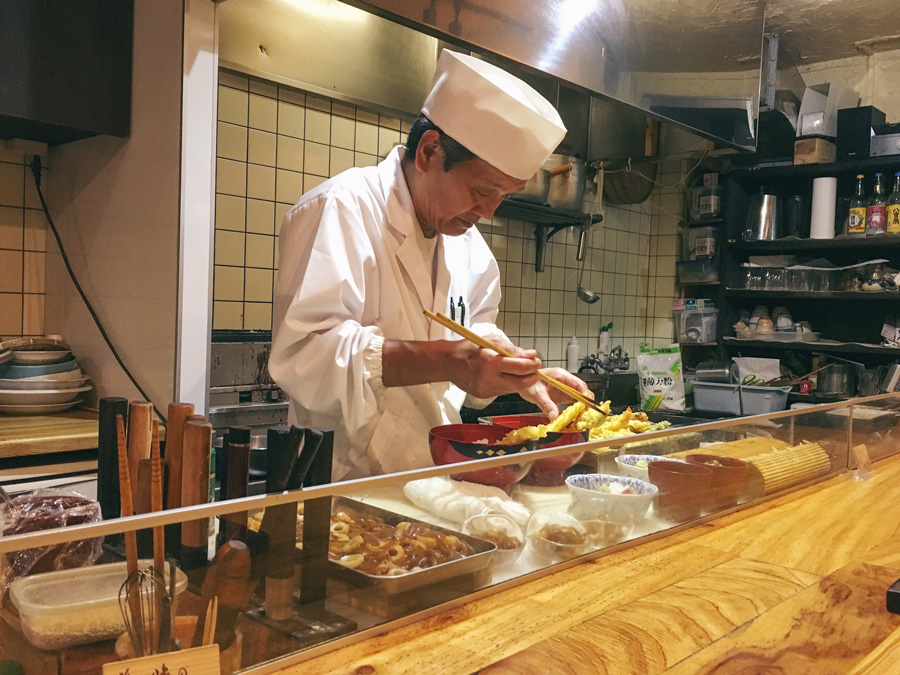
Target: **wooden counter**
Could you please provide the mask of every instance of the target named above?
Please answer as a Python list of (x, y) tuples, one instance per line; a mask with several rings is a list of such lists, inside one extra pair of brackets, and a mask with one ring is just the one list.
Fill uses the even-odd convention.
[(877, 462), (873, 479), (857, 483), (850, 473), (682, 532), (549, 575), (281, 671), (284, 675), (330, 674), (527, 674), (670, 673), (677, 675), (751, 673), (888, 675), (900, 672), (900, 616), (885, 611), (885, 591), (900, 575), (900, 456)]
[(51, 415), (29, 416), (12, 416), (0, 415), (0, 458), (63, 452), (96, 448), (98, 443), (98, 416), (95, 412), (79, 410), (71, 410)]

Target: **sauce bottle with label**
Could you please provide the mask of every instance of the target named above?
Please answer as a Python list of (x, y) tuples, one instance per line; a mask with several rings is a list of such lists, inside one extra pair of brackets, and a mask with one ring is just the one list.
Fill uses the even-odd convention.
[(886, 232), (887, 222), (887, 197), (883, 181), (883, 175), (879, 171), (876, 176), (873, 194), (869, 201), (866, 214), (866, 232), (867, 236)]
[(865, 236), (866, 232), (866, 220), (867, 202), (865, 194), (864, 181), (864, 176), (861, 174), (856, 176), (856, 191), (854, 196), (850, 203), (847, 234), (857, 236)]
[(895, 181), (893, 189), (888, 201), (887, 214), (887, 232), (894, 234), (900, 234), (900, 172), (895, 172)]

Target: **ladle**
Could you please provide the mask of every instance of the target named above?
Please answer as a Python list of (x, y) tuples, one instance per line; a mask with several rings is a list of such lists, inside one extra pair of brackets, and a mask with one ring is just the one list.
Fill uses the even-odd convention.
[(587, 228), (582, 228), (578, 246), (578, 256), (582, 261), (577, 290), (577, 295), (579, 299), (588, 304), (593, 304), (599, 300), (600, 296), (582, 285), (583, 277), (585, 269), (587, 255), (585, 245), (587, 233)]

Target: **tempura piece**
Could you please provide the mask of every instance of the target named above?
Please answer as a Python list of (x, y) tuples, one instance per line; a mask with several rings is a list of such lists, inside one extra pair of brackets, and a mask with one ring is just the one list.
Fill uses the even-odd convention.
[(523, 427), (510, 432), (498, 443), (502, 445), (513, 445), (543, 438), (549, 433), (557, 433), (569, 426), (584, 412), (584, 404), (577, 402), (560, 412), (556, 419), (545, 425)]
[(580, 402), (576, 402), (560, 412), (558, 416), (546, 426), (547, 433), (557, 433), (563, 430), (571, 424), (584, 412), (585, 408), (584, 404)]
[(499, 441), (498, 445), (515, 445), (542, 438), (547, 434), (546, 425), (538, 425), (519, 428), (511, 431)]
[(583, 431), (593, 429), (602, 425), (606, 419), (610, 409), (610, 400), (599, 404), (601, 411), (591, 408), (586, 409), (572, 425), (574, 431)]

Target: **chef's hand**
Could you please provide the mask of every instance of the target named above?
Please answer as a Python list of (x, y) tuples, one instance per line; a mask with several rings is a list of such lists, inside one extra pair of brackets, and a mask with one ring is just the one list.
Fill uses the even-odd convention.
[[(520, 393), (524, 399), (536, 404), (551, 420), (555, 419), (559, 413), (558, 403), (571, 402), (571, 398), (565, 393), (538, 379), (537, 383)], [(582, 379), (562, 368), (548, 368), (540, 370), (542, 373), (559, 381), (578, 391), (593, 400), (593, 394)]]
[(453, 359), (447, 379), (467, 393), (478, 398), (490, 398), (503, 394), (516, 392), (522, 394), (540, 383), (537, 374), (542, 364), (535, 350), (525, 350), (495, 336), (487, 339), (501, 347), (514, 357), (505, 357), (491, 350), (480, 347), (464, 340), (452, 341)]

